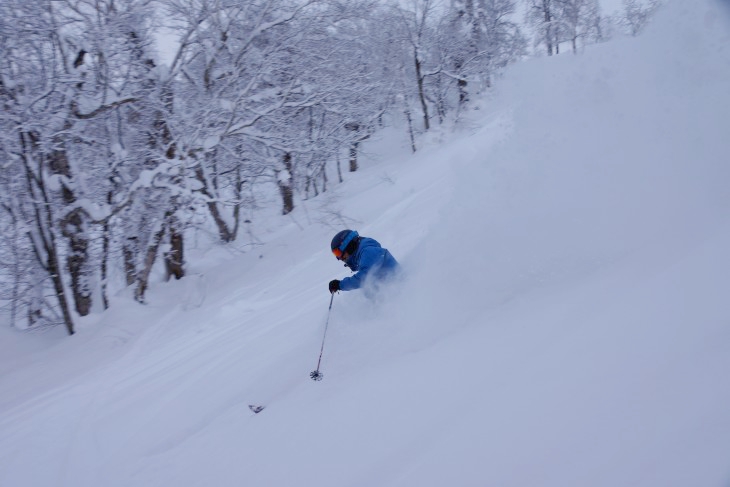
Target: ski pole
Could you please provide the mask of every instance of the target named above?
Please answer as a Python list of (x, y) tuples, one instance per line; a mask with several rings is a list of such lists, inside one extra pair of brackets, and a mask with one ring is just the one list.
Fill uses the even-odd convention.
[(332, 293), (327, 315), (322, 343), (317, 366), (316, 370), (311, 372), (310, 375), (311, 378), (316, 381), (322, 381), (323, 375), (319, 370), (321, 362), (325, 341), (328, 325), (332, 307), (334, 297), (334, 293)]

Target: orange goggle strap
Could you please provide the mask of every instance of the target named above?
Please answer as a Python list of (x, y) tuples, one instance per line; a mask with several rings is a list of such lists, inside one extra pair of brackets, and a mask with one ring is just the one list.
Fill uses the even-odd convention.
[(349, 244), (357, 237), (358, 237), (358, 233), (356, 231), (352, 231), (342, 242), (337, 248), (331, 250), (337, 259), (341, 258)]

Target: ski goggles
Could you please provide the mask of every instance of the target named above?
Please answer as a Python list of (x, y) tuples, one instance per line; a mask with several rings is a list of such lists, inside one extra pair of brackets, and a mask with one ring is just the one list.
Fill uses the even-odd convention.
[(332, 252), (338, 260), (343, 260), (343, 256), (347, 248), (350, 244), (355, 238), (360, 237), (356, 231), (351, 231), (343, 240), (338, 247), (332, 249)]

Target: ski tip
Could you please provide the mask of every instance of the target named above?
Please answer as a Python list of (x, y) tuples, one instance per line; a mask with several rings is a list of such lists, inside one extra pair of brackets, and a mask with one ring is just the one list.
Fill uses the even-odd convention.
[(250, 405), (248, 406), (250, 410), (257, 414), (262, 411), (265, 407), (266, 406), (254, 405)]

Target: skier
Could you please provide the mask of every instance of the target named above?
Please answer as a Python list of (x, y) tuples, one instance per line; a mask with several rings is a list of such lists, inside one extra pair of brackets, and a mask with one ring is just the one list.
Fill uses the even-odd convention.
[(349, 229), (338, 232), (331, 241), (331, 250), (337, 259), (344, 262), (346, 267), (350, 268), (355, 274), (340, 280), (333, 280), (329, 282), (329, 293), (334, 293), (338, 291), (348, 291), (360, 288), (367, 282), (375, 282), (382, 281), (393, 275), (399, 269), (399, 265), (390, 252), (373, 239), (359, 236), (357, 232)]

